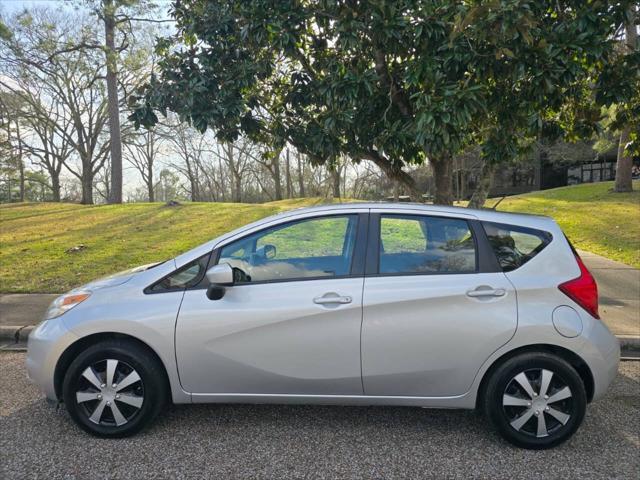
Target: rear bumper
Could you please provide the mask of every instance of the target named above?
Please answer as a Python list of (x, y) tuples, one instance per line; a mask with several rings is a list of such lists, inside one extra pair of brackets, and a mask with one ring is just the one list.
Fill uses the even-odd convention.
[(620, 347), (618, 339), (610, 332), (604, 323), (598, 320), (594, 320), (591, 324), (591, 328), (583, 334), (590, 347), (583, 352), (582, 356), (589, 367), (593, 376), (594, 384), (594, 390), (593, 401), (597, 400), (604, 396), (617, 374), (620, 358)]
[(68, 330), (61, 319), (57, 319), (43, 321), (31, 332), (28, 338), (28, 349), (26, 361), (27, 376), (29, 380), (36, 384), (49, 400), (58, 401), (55, 389), (54, 380), (55, 368), (60, 357), (66, 348), (79, 338)]

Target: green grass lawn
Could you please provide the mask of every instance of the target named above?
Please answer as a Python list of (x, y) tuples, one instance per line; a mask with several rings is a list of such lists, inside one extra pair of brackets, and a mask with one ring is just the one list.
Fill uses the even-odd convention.
[[(290, 209), (321, 203), (320, 199), (296, 199), (263, 204), (188, 203), (175, 207), (167, 207), (158, 203), (97, 206), (85, 206), (70, 204), (0, 204), (0, 292), (62, 292), (101, 276), (138, 265), (170, 258), (230, 230), (263, 217)], [(631, 194), (614, 194), (609, 192), (611, 186), (609, 182), (550, 190), (505, 199), (497, 209), (549, 215), (556, 219), (576, 246), (640, 268), (640, 181), (635, 184), (636, 191)], [(69, 254), (66, 250), (83, 244), (85, 249)], [(489, 207), (495, 200), (488, 200)]]
[[(171, 258), (225, 232), (267, 216), (292, 208), (319, 203), (318, 198), (268, 204), (186, 203), (180, 206), (168, 207), (160, 203), (90, 206), (48, 203), (42, 204), (0, 204), (0, 292), (62, 292), (96, 278), (138, 265)], [(74, 253), (67, 253), (68, 249), (81, 245), (87, 247)]]
[[(594, 184), (585, 184), (542, 191), (507, 198), (498, 205), (498, 211), (522, 212), (550, 216), (557, 221), (576, 248), (586, 250), (635, 267), (640, 269), (640, 181), (634, 181), (634, 192), (622, 194), (612, 192), (613, 182), (605, 182)], [(489, 199), (486, 206), (492, 206), (496, 200)]]

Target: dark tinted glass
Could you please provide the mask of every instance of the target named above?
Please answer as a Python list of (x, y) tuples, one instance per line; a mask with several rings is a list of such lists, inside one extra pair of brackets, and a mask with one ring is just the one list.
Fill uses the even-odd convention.
[(511, 271), (523, 265), (546, 247), (550, 242), (552, 238), (551, 234), (540, 230), (517, 226), (487, 222), (483, 222), (483, 227), (494, 252), (503, 271)]
[(344, 215), (317, 218), (285, 224), (258, 232), (223, 247), (218, 263), (227, 263), (240, 270), (246, 282), (251, 282), (344, 276), (350, 273), (355, 240), (357, 221), (357, 215)]
[(416, 216), (382, 215), (380, 226), (380, 255), (379, 270), (381, 274), (390, 273), (468, 273), (476, 271), (476, 261), (475, 244), (467, 222), (463, 220), (436, 217)]

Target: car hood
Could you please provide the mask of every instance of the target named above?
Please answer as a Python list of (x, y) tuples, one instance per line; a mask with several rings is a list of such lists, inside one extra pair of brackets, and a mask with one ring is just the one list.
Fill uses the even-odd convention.
[(140, 266), (123, 271), (95, 280), (84, 285), (77, 290), (90, 291), (94, 291), (99, 289), (121, 285), (125, 283), (138, 274), (165, 262), (157, 262)]

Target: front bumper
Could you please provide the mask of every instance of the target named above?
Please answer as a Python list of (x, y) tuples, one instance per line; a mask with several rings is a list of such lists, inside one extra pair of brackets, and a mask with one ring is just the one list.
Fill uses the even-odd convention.
[(54, 379), (55, 370), (58, 360), (67, 347), (73, 343), (79, 338), (67, 328), (61, 318), (57, 318), (41, 322), (30, 334), (28, 338), (28, 349), (26, 363), (27, 377), (41, 389), (49, 400), (58, 401), (55, 390)]

